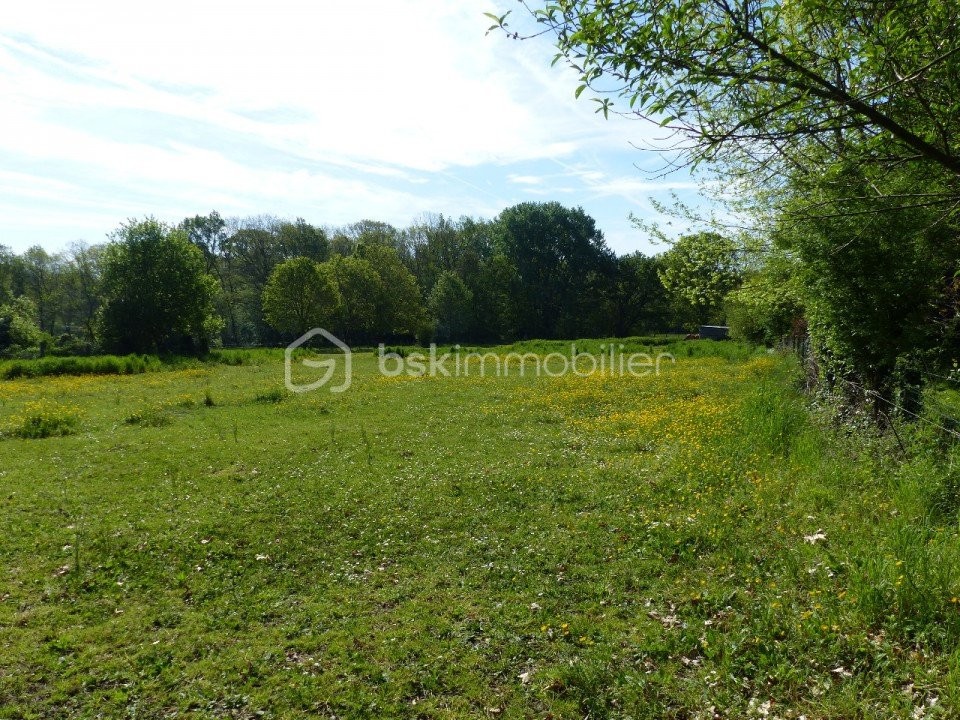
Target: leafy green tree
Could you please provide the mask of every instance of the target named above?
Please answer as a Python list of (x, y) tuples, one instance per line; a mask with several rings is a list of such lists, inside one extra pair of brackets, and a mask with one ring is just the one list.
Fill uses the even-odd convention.
[(244, 219), (233, 219), (227, 223), (227, 237), (222, 246), (220, 263), (223, 269), (219, 279), (224, 292), (223, 303), (229, 303), (229, 310), (225, 313), (229, 334), (235, 342), (252, 343), (267, 343), (278, 339), (274, 331), (265, 320), (262, 305), (263, 291), (275, 266), (286, 259), (279, 233), (280, 221), (272, 216), (258, 216)]
[(227, 238), (229, 252), (235, 258), (238, 271), (243, 275), (245, 282), (260, 296), (275, 266), (285, 258), (273, 218), (261, 218), (247, 220)]
[(399, 251), (404, 245), (403, 234), (395, 227), (385, 222), (366, 219), (352, 224), (345, 228), (345, 234), (352, 240), (355, 247), (362, 243), (369, 245), (381, 245), (394, 248)]
[(622, 337), (637, 333), (669, 329), (670, 308), (665, 289), (658, 274), (661, 267), (661, 259), (655, 256), (646, 256), (640, 251), (617, 258), (616, 264), (616, 276), (609, 292), (610, 306), (609, 315), (612, 321), (611, 332), (616, 336)]
[(178, 227), (186, 232), (190, 241), (199, 248), (203, 253), (208, 273), (217, 277), (219, 269), (218, 261), (222, 253), (227, 240), (226, 223), (217, 211), (212, 211), (208, 216), (197, 215), (191, 218), (185, 218)]
[(206, 271), (202, 252), (190, 242), (185, 231), (172, 229), (152, 218), (123, 224), (113, 235), (104, 252), (101, 283), (103, 298), (97, 333), (104, 348), (116, 352), (176, 352), (199, 353), (206, 351), (210, 341), (220, 329), (222, 323), (213, 310), (218, 283)]
[(293, 222), (282, 222), (277, 229), (283, 256), (288, 259), (299, 257), (306, 257), (317, 262), (326, 261), (330, 256), (329, 243), (325, 231), (308, 223), (302, 218), (298, 218)]
[(62, 267), (62, 258), (57, 255), (52, 255), (40, 246), (29, 247), (18, 259), (15, 272), (16, 294), (23, 294), (30, 298), (36, 306), (39, 325), (42, 332), (53, 333), (58, 316), (59, 290), (59, 278)]
[(254, 333), (244, 333), (242, 327), (255, 325), (250, 321), (244, 323), (247, 308), (245, 302), (251, 299), (252, 294), (246, 287), (245, 279), (240, 271), (237, 256), (237, 245), (232, 241), (233, 227), (214, 210), (207, 216), (199, 215), (184, 219), (178, 227), (187, 232), (191, 242), (202, 250), (206, 264), (207, 272), (216, 278), (220, 287), (216, 302), (217, 312), (225, 321), (223, 339), (226, 344), (235, 345), (255, 342), (259, 339)]
[(469, 327), (472, 310), (473, 294), (459, 276), (449, 270), (440, 275), (429, 296), (428, 306), (437, 323), (436, 332), (439, 341), (448, 341), (462, 339)]
[(277, 340), (274, 328), (266, 321), (262, 302), (266, 285), (275, 267), (280, 263), (298, 257), (306, 257), (319, 263), (330, 257), (330, 245), (325, 231), (298, 218), (292, 223), (267, 214), (243, 219), (232, 219), (226, 222), (218, 253), (217, 276), (223, 290), (219, 306), (227, 322), (227, 339), (233, 343), (270, 342)]
[(715, 233), (704, 232), (680, 237), (661, 258), (661, 265), (658, 274), (663, 286), (679, 305), (687, 309), (688, 323), (694, 325), (721, 321), (723, 317), (723, 302), (728, 293), (740, 284), (742, 272), (740, 257), (736, 243)]
[(505, 339), (508, 333), (508, 283), (516, 275), (509, 268), (509, 261), (494, 250), (494, 236), (497, 230), (496, 222), (463, 217), (456, 221), (440, 216), (427, 216), (406, 231), (411, 252), (410, 267), (428, 298), (443, 273), (452, 273), (461, 279), (472, 296), (469, 320), (462, 337), (487, 342)]
[(495, 238), (496, 251), (509, 261), (513, 269), (513, 278), (508, 281), (513, 324), (520, 337), (574, 337), (591, 331), (590, 316), (602, 303), (602, 295), (613, 274), (614, 258), (594, 220), (580, 208), (567, 208), (556, 202), (542, 203), (523, 203), (504, 210), (498, 217)]
[(360, 243), (355, 256), (368, 262), (380, 280), (373, 295), (375, 321), (371, 329), (380, 339), (390, 336), (411, 336), (416, 335), (424, 318), (422, 294), (416, 279), (409, 269), (404, 265), (395, 249), (388, 245)]
[(48, 336), (40, 330), (38, 319), (39, 315), (36, 306), (31, 299), (25, 296), (20, 296), (6, 304), (0, 305), (0, 356), (10, 356), (25, 352), (36, 352)]
[(58, 282), (59, 313), (64, 324), (63, 334), (57, 343), (70, 345), (77, 350), (90, 351), (94, 340), (96, 319), (100, 304), (100, 281), (103, 246), (90, 246), (82, 242), (77, 242), (70, 246), (64, 258)]
[(319, 264), (307, 257), (300, 257), (283, 262), (275, 267), (264, 289), (263, 306), (266, 319), (277, 331), (297, 337), (313, 327), (328, 327), (340, 311), (341, 297), (332, 268), (327, 264)]
[[(810, 332), (820, 363), (832, 376), (855, 380), (874, 392), (887, 392), (905, 358), (956, 338), (955, 276), (958, 265), (956, 242), (960, 196), (960, 17), (952, 0), (907, 0), (900, 2), (721, 0), (619, 0), (548, 0), (532, 10), (545, 32), (553, 34), (560, 53), (581, 75), (576, 96), (589, 89), (597, 93), (598, 110), (608, 114), (619, 96), (628, 102), (630, 111), (670, 127), (682, 140), (674, 145), (682, 163), (707, 163), (741, 192), (735, 208), (751, 212), (755, 229), (769, 241), (771, 228), (779, 248), (793, 260), (792, 283), (808, 316)], [(735, 324), (782, 324), (786, 313), (762, 274), (730, 297)], [(757, 325), (750, 332), (772, 332)]]
[(759, 266), (746, 273), (743, 284), (729, 293), (725, 300), (724, 305), (731, 337), (772, 346), (803, 326), (804, 311), (798, 273), (799, 265), (796, 259), (778, 251), (767, 256)]
[(405, 262), (409, 259), (409, 245), (407, 241), (406, 233), (385, 222), (365, 219), (336, 229), (332, 233), (329, 244), (331, 255), (349, 256), (357, 252), (361, 245), (375, 245), (393, 248)]
[(356, 246), (356, 241), (343, 232), (337, 232), (330, 238), (329, 245), (331, 258), (338, 256), (344, 257), (352, 255)]
[(406, 231), (411, 253), (411, 269), (423, 289), (428, 293), (432, 290), (440, 275), (445, 272), (459, 273), (461, 263), (468, 259), (469, 247), (459, 225), (443, 215), (426, 217)]
[[(577, 95), (589, 87), (599, 94), (597, 109), (606, 113), (615, 105), (610, 96), (623, 97), (631, 111), (670, 126), (688, 140), (680, 149), (692, 163), (720, 158), (766, 169), (817, 171), (807, 152), (812, 144), (825, 149), (832, 159), (863, 163), (911, 162), (919, 158), (960, 176), (960, 100), (955, 90), (960, 70), (960, 21), (954, 0), (905, 0), (898, 2), (851, 2), (844, 0), (809, 2), (769, 2), (765, 0), (636, 0), (550, 0), (532, 11), (544, 32), (553, 34), (560, 54), (581, 77)], [(877, 139), (890, 139), (878, 148)]]
[(17, 259), (11, 250), (4, 245), (0, 245), (0, 304), (4, 304), (13, 298), (12, 284), (13, 280), (14, 269)]
[(336, 255), (328, 262), (341, 296), (340, 310), (335, 321), (336, 334), (343, 339), (356, 342), (369, 340), (374, 332), (377, 321), (376, 314), (377, 310), (376, 298), (380, 296), (384, 290), (381, 278), (368, 260), (353, 256), (342, 256)]

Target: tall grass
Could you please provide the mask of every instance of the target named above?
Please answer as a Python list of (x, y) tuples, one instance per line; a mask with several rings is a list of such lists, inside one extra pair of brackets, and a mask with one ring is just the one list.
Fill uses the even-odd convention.
[(30, 360), (13, 360), (0, 363), (0, 379), (32, 378), (36, 377), (62, 375), (112, 375), (135, 374), (159, 370), (163, 364), (156, 356), (131, 354), (126, 356), (107, 355), (87, 357), (74, 356), (68, 357), (47, 357)]
[(801, 430), (807, 425), (807, 414), (804, 407), (798, 402), (792, 402), (784, 396), (783, 386), (771, 385), (762, 385), (744, 399), (742, 407), (742, 418), (744, 425), (744, 431), (751, 441), (774, 456), (784, 456), (789, 454), (793, 446), (802, 436)]
[(0, 361), (0, 380), (65, 375), (124, 375), (201, 366), (206, 363), (233, 366), (248, 365), (274, 358), (277, 351), (237, 349), (215, 349), (202, 359), (192, 357), (143, 355), (133, 354), (123, 356), (109, 355), (87, 356), (52, 356), (36, 359), (20, 359)]
[(238, 366), (250, 364), (254, 360), (255, 356), (263, 355), (264, 350), (253, 351), (248, 349), (236, 348), (223, 348), (211, 350), (205, 358), (209, 362), (223, 365), (234, 366)]

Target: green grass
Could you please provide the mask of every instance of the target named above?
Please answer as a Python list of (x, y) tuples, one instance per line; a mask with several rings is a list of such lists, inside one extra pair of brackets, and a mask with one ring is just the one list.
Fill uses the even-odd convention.
[[(852, 435), (810, 412), (795, 388), (794, 361), (730, 343), (686, 342), (660, 377), (378, 377), (374, 354), (354, 356), (354, 384), (346, 393), (284, 391), (281, 352), (252, 352), (239, 364), (208, 364), (137, 375), (48, 377), (0, 382), (0, 717), (663, 718), (824, 718), (955, 717), (960, 710), (960, 560), (957, 452), (919, 429), (903, 431), (909, 454), (894, 460), (891, 439)], [(11, 433), (39, 402), (48, 414), (74, 417), (70, 435), (37, 439)]]

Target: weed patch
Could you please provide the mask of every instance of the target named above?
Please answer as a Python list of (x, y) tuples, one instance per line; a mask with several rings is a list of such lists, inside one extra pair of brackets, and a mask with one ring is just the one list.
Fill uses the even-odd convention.
[(78, 432), (79, 426), (80, 412), (78, 408), (64, 406), (55, 402), (42, 400), (27, 403), (21, 411), (8, 419), (4, 432), (0, 434), (0, 438), (4, 435), (26, 439), (38, 439), (70, 435)]

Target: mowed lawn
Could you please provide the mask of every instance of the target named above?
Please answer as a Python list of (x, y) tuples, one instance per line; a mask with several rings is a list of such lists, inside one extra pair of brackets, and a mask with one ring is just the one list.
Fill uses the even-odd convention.
[[(284, 392), (282, 355), (258, 352), (243, 366), (210, 365), (125, 376), (0, 381), (0, 614), (0, 717), (675, 718), (947, 718), (960, 712), (957, 509), (933, 504), (927, 482), (941, 467), (926, 460), (890, 460), (892, 438), (870, 440), (823, 424), (796, 390), (795, 360), (763, 352), (716, 350), (705, 340), (656, 377), (518, 377), (380, 377), (373, 354), (354, 356), (354, 384), (345, 394)], [(14, 436), (33, 416), (74, 434), (37, 439)]]

